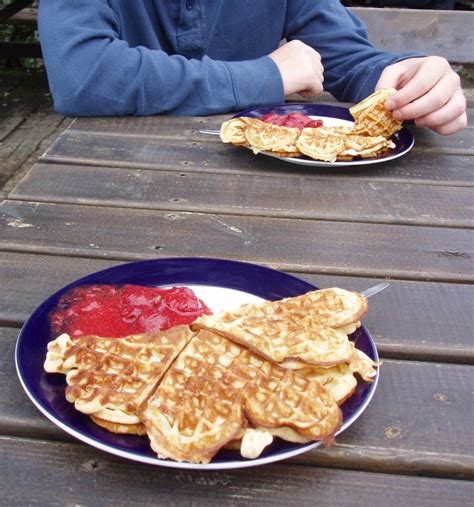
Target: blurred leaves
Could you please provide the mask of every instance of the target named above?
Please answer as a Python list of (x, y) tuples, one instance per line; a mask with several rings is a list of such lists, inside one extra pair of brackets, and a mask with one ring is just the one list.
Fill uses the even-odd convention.
[[(29, 24), (22, 24), (4, 23), (0, 25), (0, 42), (16, 42), (39, 43), (39, 37), (35, 25)], [(16, 68), (37, 69), (43, 68), (43, 63), (42, 59), (17, 57), (15, 58), (0, 58), (0, 67)], [(0, 0), (0, 11), (5, 7), (13, 3), (13, 0)], [(37, 8), (39, 1), (37, 0), (32, 3), (30, 7)]]

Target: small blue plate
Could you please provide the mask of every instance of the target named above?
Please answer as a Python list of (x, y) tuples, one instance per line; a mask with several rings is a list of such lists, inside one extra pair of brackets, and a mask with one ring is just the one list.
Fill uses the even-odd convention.
[[(232, 117), (238, 117), (243, 116), (257, 118), (261, 117), (267, 114), (272, 114), (287, 115), (294, 112), (300, 113), (313, 118), (323, 120), (325, 126), (345, 125), (350, 126), (355, 122), (347, 107), (324, 104), (298, 103), (285, 103), (256, 107), (237, 113)], [(269, 152), (258, 152), (261, 154), (279, 159), (294, 164), (319, 167), (332, 167), (353, 166), (375, 164), (388, 161), (393, 160), (404, 155), (410, 151), (414, 145), (414, 138), (411, 131), (404, 127), (394, 135), (392, 139), (396, 146), (392, 149), (385, 152), (374, 158), (356, 159), (349, 161), (342, 161), (328, 162), (315, 160), (307, 158), (289, 157), (279, 157)]]
[[(158, 459), (150, 447), (148, 437), (114, 434), (94, 424), (89, 417), (75, 410), (74, 406), (65, 399), (65, 376), (60, 374), (47, 374), (43, 369), (48, 342), (55, 338), (50, 333), (48, 315), (63, 294), (74, 287), (91, 284), (132, 284), (154, 286), (187, 285), (201, 286), (205, 289), (217, 288), (225, 293), (232, 290), (269, 300), (274, 300), (298, 295), (317, 288), (297, 278), (279, 271), (249, 263), (205, 258), (164, 258), (135, 262), (121, 265), (97, 272), (74, 282), (52, 295), (38, 307), (24, 325), (18, 337), (16, 348), (16, 368), (21, 383), (27, 394), (39, 410), (56, 425), (83, 442), (112, 454), (140, 462), (182, 469), (228, 469), (261, 465), (292, 457), (317, 447), (321, 443), (295, 444), (276, 439), (257, 459), (249, 460), (241, 457), (238, 451), (223, 450), (207, 465), (192, 464)], [(359, 382), (355, 392), (342, 408), (344, 420), (340, 432), (344, 431), (362, 414), (375, 392), (378, 380), (378, 372), (372, 383)], [(365, 326), (361, 326), (351, 337), (356, 343), (358, 348), (378, 362), (378, 355), (374, 341)]]

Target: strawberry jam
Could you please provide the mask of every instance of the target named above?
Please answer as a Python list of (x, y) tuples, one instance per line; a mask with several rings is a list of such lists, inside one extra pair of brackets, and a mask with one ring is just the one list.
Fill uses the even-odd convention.
[(323, 126), (323, 121), (318, 119), (313, 119), (301, 113), (294, 112), (287, 115), (267, 114), (259, 118), (260, 120), (277, 125), (282, 126), (302, 129), (305, 128), (318, 128)]
[(190, 324), (202, 314), (212, 314), (208, 307), (188, 287), (175, 287), (167, 289), (132, 285), (89, 285), (72, 289), (61, 297), (56, 307), (50, 314), (50, 323), (52, 332), (56, 336), (62, 333), (67, 333), (71, 336), (94, 335), (105, 337), (120, 337), (158, 330), (165, 330), (171, 327), (182, 324)]

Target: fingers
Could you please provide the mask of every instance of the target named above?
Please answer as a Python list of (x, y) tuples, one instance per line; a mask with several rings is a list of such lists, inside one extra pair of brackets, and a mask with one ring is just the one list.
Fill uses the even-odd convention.
[(409, 65), (411, 60), (404, 60), (386, 67), (383, 71), (375, 88), (377, 90), (391, 88), (400, 89), (403, 85), (403, 83), (409, 80), (409, 74), (413, 74), (417, 71), (411, 68), (416, 66)]
[(451, 68), (446, 59), (439, 57), (420, 58), (408, 59), (387, 67), (382, 74), (376, 88), (393, 87), (398, 90), (385, 102), (385, 107), (392, 112), (395, 119), (404, 120), (415, 120), (417, 125), (428, 127), (441, 134), (450, 134), (458, 131), (465, 127), (467, 122), (466, 109), (466, 101), (461, 86), (459, 77)]
[[(444, 58), (430, 57), (429, 58), (411, 59), (405, 62), (407, 68), (399, 76), (398, 91), (387, 102), (386, 107), (393, 111), (399, 110), (424, 95), (434, 88), (441, 79), (452, 72), (448, 62)], [(401, 119), (408, 119), (402, 115)]]
[(401, 61), (386, 67), (382, 73), (376, 86), (376, 90), (390, 88), (394, 88), (398, 90), (402, 89), (412, 78), (418, 70), (422, 59), (418, 58), (413, 58)]
[(440, 134), (445, 135), (452, 134), (466, 127), (467, 125), (467, 116), (465, 111), (466, 107), (466, 100), (462, 91), (458, 90), (453, 95), (449, 101), (440, 109), (432, 113), (420, 117), (416, 119), (416, 123), (418, 126), (427, 127), (432, 129)]
[(435, 127), (431, 127), (436, 133), (443, 135), (450, 135), (459, 132), (467, 126), (467, 116), (465, 112), (462, 115), (448, 123)]
[[(403, 97), (413, 97), (406, 105), (392, 110), (394, 118), (402, 120), (406, 120), (417, 119), (442, 110), (446, 104), (450, 102), (453, 97), (457, 92), (459, 87), (459, 83), (457, 75), (452, 72), (440, 77), (430, 89), (426, 86), (420, 87), (420, 92), (418, 97), (412, 91), (413, 87), (409, 85), (413, 84), (410, 82), (400, 93), (409, 87), (411, 88)], [(458, 110), (457, 116), (463, 112)], [(450, 121), (452, 118), (448, 118)]]

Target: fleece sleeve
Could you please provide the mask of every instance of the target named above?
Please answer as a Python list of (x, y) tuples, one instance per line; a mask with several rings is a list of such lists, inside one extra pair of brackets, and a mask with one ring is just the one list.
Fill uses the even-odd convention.
[(252, 105), (279, 102), (284, 99), (283, 86), (277, 66), (268, 56), (246, 61), (227, 62), (214, 60), (206, 56), (201, 59), (189, 59), (179, 55), (169, 55), (160, 48), (134, 47), (118, 37), (120, 21), (106, 0), (41, 0), (39, 11), (39, 30), (42, 49), (50, 86), (56, 110), (65, 115), (74, 116), (148, 115), (162, 113), (200, 115), (214, 114), (243, 109)]
[(373, 92), (380, 75), (386, 66), (406, 58), (424, 56), (418, 53), (395, 53), (377, 49), (369, 42), (366, 28), (358, 17), (345, 8), (338, 0), (289, 0), (285, 35), (287, 40), (298, 39), (314, 48), (321, 55), (324, 68), (324, 87), (340, 101), (353, 102), (361, 100)]

